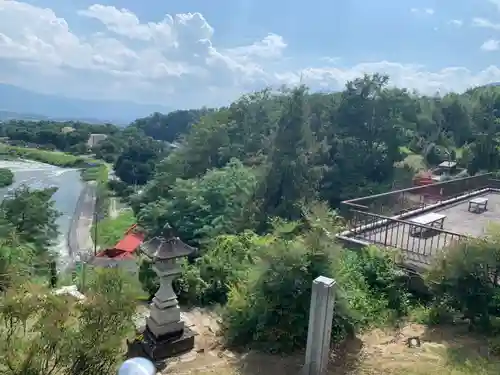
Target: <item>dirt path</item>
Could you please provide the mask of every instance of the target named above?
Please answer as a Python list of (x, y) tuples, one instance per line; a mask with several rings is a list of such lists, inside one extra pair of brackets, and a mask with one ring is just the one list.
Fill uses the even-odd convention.
[(114, 219), (118, 217), (120, 211), (118, 210), (117, 205), (117, 198), (110, 198), (109, 205), (109, 214), (110, 218)]
[[(382, 330), (378, 329), (372, 330), (332, 350), (327, 375), (424, 375), (431, 374), (450, 375), (500, 374), (500, 361), (488, 351), (488, 342), (483, 338), (473, 336), (465, 326), (444, 327), (439, 329), (434, 329), (418, 324), (407, 324), (399, 329)], [(252, 352), (241, 354), (233, 353), (223, 348), (218, 331), (217, 315), (202, 309), (194, 309), (183, 313), (183, 318), (198, 334), (195, 350), (182, 356), (171, 359), (167, 367), (161, 374), (196, 375), (300, 375), (304, 358), (303, 354), (287, 357), (282, 357)], [(408, 341), (413, 338), (418, 338), (419, 345), (409, 346)]]

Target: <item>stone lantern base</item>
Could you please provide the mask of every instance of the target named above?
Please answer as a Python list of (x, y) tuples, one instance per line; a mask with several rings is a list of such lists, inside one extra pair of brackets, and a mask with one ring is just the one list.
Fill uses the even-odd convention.
[(197, 334), (192, 330), (187, 327), (185, 327), (180, 331), (164, 335), (158, 337), (152, 333), (148, 327), (145, 327), (143, 333), (143, 340), (142, 344), (144, 352), (155, 362), (161, 362), (168, 358), (188, 352), (194, 348), (194, 339)]

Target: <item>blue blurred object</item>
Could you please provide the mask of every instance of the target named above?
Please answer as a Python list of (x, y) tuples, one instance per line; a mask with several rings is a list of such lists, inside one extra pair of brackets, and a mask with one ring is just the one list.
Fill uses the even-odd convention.
[(153, 363), (149, 360), (145, 358), (139, 357), (135, 357), (137, 358), (132, 358), (125, 361), (120, 367), (118, 371), (118, 375), (156, 375), (156, 369)]

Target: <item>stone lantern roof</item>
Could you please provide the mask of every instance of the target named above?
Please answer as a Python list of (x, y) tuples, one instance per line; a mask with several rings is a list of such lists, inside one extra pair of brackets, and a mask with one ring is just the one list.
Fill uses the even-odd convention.
[(164, 228), (161, 236), (156, 236), (144, 243), (141, 247), (142, 251), (150, 258), (154, 261), (160, 261), (186, 257), (195, 252), (196, 248), (190, 246), (184, 243), (179, 237), (175, 236), (173, 229), (167, 224)]

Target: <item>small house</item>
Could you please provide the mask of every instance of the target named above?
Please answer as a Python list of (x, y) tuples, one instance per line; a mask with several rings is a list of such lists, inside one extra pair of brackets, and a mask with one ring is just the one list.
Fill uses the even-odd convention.
[(444, 172), (449, 174), (453, 174), (457, 166), (457, 163), (452, 161), (444, 161), (438, 165), (438, 169), (439, 168)]
[(144, 241), (145, 237), (144, 233), (137, 228), (137, 224), (134, 224), (126, 231), (124, 237), (112, 248), (108, 248), (101, 251), (94, 257), (92, 264), (104, 267), (122, 267), (134, 273), (137, 272), (137, 252)]
[(107, 135), (105, 134), (90, 134), (87, 144), (88, 148), (91, 149), (101, 142), (107, 138)]

